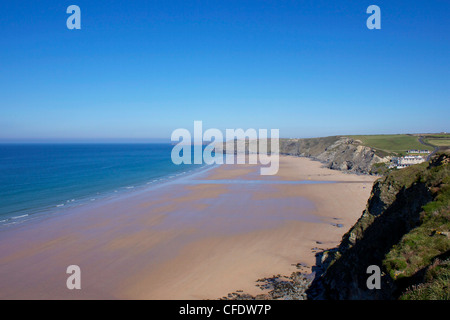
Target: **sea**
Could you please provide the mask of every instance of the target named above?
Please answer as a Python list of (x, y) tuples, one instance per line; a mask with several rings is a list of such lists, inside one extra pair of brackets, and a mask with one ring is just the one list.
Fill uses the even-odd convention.
[(0, 226), (5, 227), (20, 224), (46, 213), (64, 213), (64, 210), (107, 198), (111, 198), (156, 184), (166, 182), (202, 169), (204, 165), (185, 164), (175, 165), (170, 158), (173, 145), (160, 143), (140, 144), (0, 144)]

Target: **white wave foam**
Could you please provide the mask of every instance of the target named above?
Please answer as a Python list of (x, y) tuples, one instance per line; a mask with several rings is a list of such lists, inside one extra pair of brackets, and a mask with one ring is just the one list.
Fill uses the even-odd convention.
[(10, 218), (13, 219), (19, 219), (25, 217), (27, 217), (29, 215), (27, 214), (23, 215), (17, 216)]

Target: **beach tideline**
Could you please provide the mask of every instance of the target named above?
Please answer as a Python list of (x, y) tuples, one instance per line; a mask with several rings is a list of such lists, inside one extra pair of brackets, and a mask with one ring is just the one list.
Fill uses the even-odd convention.
[[(216, 299), (238, 290), (258, 295), (261, 291), (256, 285), (256, 280), (276, 274), (289, 274), (296, 270), (294, 264), (301, 263), (311, 268), (315, 262), (313, 247), (328, 248), (336, 246), (345, 232), (356, 222), (365, 207), (375, 177), (350, 174), (324, 168), (320, 163), (305, 158), (281, 157), (279, 173), (275, 176), (260, 176), (258, 165), (225, 165), (132, 194), (70, 210), (62, 214), (0, 231), (0, 299)], [(78, 265), (81, 270), (81, 290), (69, 290), (66, 286), (67, 275), (66, 268), (70, 265)]]

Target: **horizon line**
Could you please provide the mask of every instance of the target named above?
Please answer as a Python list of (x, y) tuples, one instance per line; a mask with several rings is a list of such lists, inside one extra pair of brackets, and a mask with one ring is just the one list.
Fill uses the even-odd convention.
[[(0, 138), (0, 144), (116, 144), (125, 143), (129, 144), (174, 143), (178, 143), (168, 138), (59, 138), (24, 138), (4, 139)], [(300, 137), (281, 137), (278, 139), (306, 139), (330, 137), (372, 136), (375, 135), (419, 135), (442, 134), (446, 134), (450, 131), (441, 131), (439, 132), (428, 132), (394, 133), (364, 134), (342, 134), (318, 136)]]

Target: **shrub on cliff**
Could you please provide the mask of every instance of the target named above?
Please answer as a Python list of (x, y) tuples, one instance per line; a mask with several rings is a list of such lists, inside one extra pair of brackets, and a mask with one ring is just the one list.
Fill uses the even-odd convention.
[[(450, 288), (449, 273), (449, 265), (446, 261), (450, 258), (450, 156), (446, 154), (438, 154), (431, 161), (399, 170), (394, 170), (375, 182), (366, 209), (359, 220), (344, 236), (338, 249), (339, 253), (329, 265), (322, 278), (326, 297), (332, 299), (447, 299), (448, 295), (443, 293)], [(371, 290), (364, 285), (367, 278), (366, 269), (370, 265), (382, 266), (382, 290)]]

